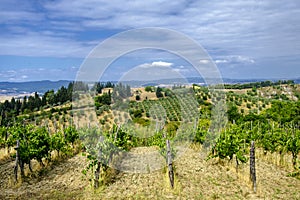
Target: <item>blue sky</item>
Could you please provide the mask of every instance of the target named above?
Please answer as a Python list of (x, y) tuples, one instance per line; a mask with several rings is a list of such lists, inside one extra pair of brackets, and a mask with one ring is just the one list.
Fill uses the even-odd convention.
[[(168, 28), (185, 34), (199, 43), (209, 54), (219, 69), (223, 77), (230, 78), (300, 78), (300, 0), (237, 0), (225, 1), (217, 0), (203, 1), (180, 0), (168, 1), (157, 0), (145, 1), (120, 1), (112, 0), (108, 1), (94, 0), (21, 0), (1, 0), (0, 7), (0, 81), (59, 80), (63, 79), (74, 80), (81, 64), (92, 49), (105, 39), (117, 33), (135, 28), (152, 27)], [(193, 76), (193, 70), (189, 70), (188, 63), (177, 57), (166, 53), (152, 51), (150, 52), (141, 52), (140, 57), (137, 52), (134, 59), (130, 56), (125, 56), (113, 63), (119, 71), (127, 71), (137, 66), (151, 66), (156, 67), (161, 64), (171, 66), (177, 71), (187, 76)], [(112, 72), (106, 76), (115, 80), (119, 78), (117, 73)]]

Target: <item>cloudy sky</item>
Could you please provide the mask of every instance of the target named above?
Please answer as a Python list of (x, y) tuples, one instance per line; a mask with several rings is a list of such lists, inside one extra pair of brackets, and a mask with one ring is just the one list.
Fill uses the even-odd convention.
[[(121, 32), (136, 28), (151, 27), (157, 27), (166, 28), (180, 32), (193, 39), (206, 50), (220, 71), (223, 77), (230, 78), (300, 78), (300, 0), (294, 0), (212, 0), (208, 1), (176, 0), (172, 1), (154, 0), (149, 1), (135, 0), (130, 1), (80, 0), (1, 0), (0, 5), (0, 81), (60, 80), (74, 80), (78, 71), (84, 60), (96, 46), (108, 38)], [(185, 76), (193, 76), (194, 72), (187, 62), (181, 58), (168, 52), (148, 50), (141, 50), (124, 55), (113, 63), (114, 69), (106, 73), (107, 79), (118, 80), (120, 75), (137, 67), (169, 67)]]

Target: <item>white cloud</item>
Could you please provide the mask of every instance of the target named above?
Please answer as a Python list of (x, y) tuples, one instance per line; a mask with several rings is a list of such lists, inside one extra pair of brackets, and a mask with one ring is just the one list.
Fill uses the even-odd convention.
[(8, 81), (6, 80), (13, 81), (36, 80), (74, 80), (77, 72), (74, 67), (56, 68), (47, 69), (41, 68), (33, 68), (27, 67), (29, 68), (22, 68), (7, 70), (1, 70), (0, 68), (0, 81)]
[(163, 67), (170, 67), (174, 64), (173, 63), (161, 61), (155, 61), (151, 63), (145, 63), (138, 66), (139, 67), (143, 68), (147, 68), (160, 67), (160, 68)]
[(221, 60), (215, 60), (216, 65), (217, 64), (224, 63), (228, 63), (228, 60), (224, 59), (219, 59)]
[(249, 57), (243, 56), (236, 56), (238, 57), (233, 57), (237, 62), (248, 63), (253, 63), (251, 64), (255, 63), (255, 60)]
[(254, 64), (255, 62), (256, 61), (252, 58), (247, 56), (237, 55), (233, 55), (231, 56), (227, 56), (221, 59), (216, 59), (215, 62), (217, 64)]
[(210, 63), (210, 60), (204, 59), (198, 61), (202, 64), (206, 64)]
[(181, 67), (172, 69), (174, 71), (184, 75), (191, 76), (195, 75), (195, 72), (194, 74), (190, 74), (190, 73), (192, 70), (188, 68), (182, 68)]
[[(230, 54), (236, 54), (242, 51), (244, 55), (259, 56), (281, 54), (287, 55), (300, 53), (299, 35), (300, 3), (296, 0), (290, 0), (283, 2), (248, 0), (250, 1), (238, 0), (228, 2), (213, 0), (208, 2), (179, 0), (170, 2), (161, 0), (145, 1), (129, 1), (125, 3), (115, 0), (109, 1), (99, 0), (73, 0), (70, 4), (70, 0), (39, 1), (40, 10), (30, 2), (25, 2), (20, 5), (17, 0), (0, 2), (3, 11), (0, 15), (1, 22), (9, 24), (9, 27), (18, 26), (29, 30), (35, 34), (23, 34), (18, 36), (9, 33), (7, 38), (4, 30), (0, 36), (6, 44), (0, 52), (2, 55), (10, 46), (8, 53), (14, 55), (58, 56), (62, 54), (78, 57), (89, 53), (95, 43), (89, 45), (76, 37), (69, 37), (68, 34), (80, 35), (91, 30), (122, 29), (145, 27), (163, 27), (181, 31), (195, 39), (209, 49), (219, 48)], [(30, 24), (41, 28), (41, 30), (26, 26)], [(21, 39), (28, 44), (23, 49)], [(13, 51), (16, 46), (22, 49)], [(31, 43), (36, 44), (33, 49)], [(59, 52), (58, 49), (65, 49)]]
[[(178, 78), (182, 79), (183, 78), (195, 76), (197, 73), (193, 67), (191, 66), (186, 66), (180, 65), (178, 66), (173, 63), (161, 61), (155, 61), (155, 62), (140, 64), (142, 65), (138, 65), (130, 70), (124, 72), (122, 77), (120, 80), (124, 81), (133, 80), (142, 80), (147, 81), (163, 79), (167, 79)], [(118, 70), (114, 70), (115, 73)]]
[(33, 32), (29, 32), (25, 34), (9, 35), (5, 35), (0, 38), (1, 47), (0, 48), (0, 55), (8, 55), (29, 56), (37, 56), (60, 57), (85, 57), (88, 53), (95, 46), (84, 42), (78, 42), (67, 38), (40, 34)]
[(152, 66), (163, 67), (170, 67), (174, 64), (172, 63), (160, 61), (156, 61), (158, 62), (152, 62), (151, 64)]

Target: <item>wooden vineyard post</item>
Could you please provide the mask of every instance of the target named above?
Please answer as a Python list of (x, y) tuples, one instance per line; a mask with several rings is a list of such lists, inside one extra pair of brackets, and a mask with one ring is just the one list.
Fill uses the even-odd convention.
[[(102, 152), (102, 148), (100, 147), (98, 152), (97, 161), (97, 167), (95, 171), (94, 187), (96, 190), (99, 186), (99, 180), (101, 165)], [(99, 141), (99, 143), (103, 143), (104, 139), (104, 137), (102, 136), (100, 136)]]
[(250, 178), (252, 182), (253, 191), (256, 192), (256, 176), (255, 161), (255, 145), (254, 141), (251, 141), (250, 157)]
[(53, 126), (55, 132), (57, 132), (57, 126), (56, 121), (54, 121)]
[(198, 118), (195, 118), (194, 125), (193, 129), (195, 130), (193, 131), (197, 131), (197, 128)]
[(10, 149), (9, 145), (6, 141), (8, 140), (8, 135), (9, 137), (8, 133), (9, 135), (8, 130), (6, 130), (5, 139), (7, 150), (8, 155), (10, 153)]
[(19, 157), (19, 151), (18, 153), (19, 146), (20, 144), (18, 139), (17, 142), (17, 143), (15, 148), (14, 148), (16, 151), (16, 157), (14, 169), (15, 181), (16, 182), (17, 182), (18, 176), (18, 171)]
[[(118, 133), (121, 126), (122, 125), (118, 125), (117, 130), (114, 137), (114, 145), (117, 141)], [(113, 157), (114, 151), (111, 151), (109, 157), (108, 163), (110, 163), (112, 161)], [(114, 135), (112, 134), (111, 134), (112, 136)]]
[(172, 158), (170, 145), (170, 141), (168, 140), (166, 140), (167, 152), (167, 157), (168, 173), (170, 182), (172, 189), (174, 186), (174, 174), (172, 164)]
[(118, 134), (119, 128), (120, 130), (121, 125), (118, 125), (117, 130), (115, 134), (114, 140), (114, 144), (117, 140)]

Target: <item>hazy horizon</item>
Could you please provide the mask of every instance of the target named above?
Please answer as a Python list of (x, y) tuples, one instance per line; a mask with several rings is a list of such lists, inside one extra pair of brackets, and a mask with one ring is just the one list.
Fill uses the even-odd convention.
[[(266, 81), (271, 80), (269, 81), (287, 80), (299, 80), (300, 78), (300, 77), (290, 78), (230, 78), (224, 77), (223, 80), (242, 81)], [(38, 82), (61, 82), (65, 81), (69, 82), (76, 81), (76, 80), (67, 79), (63, 79), (61, 80), (29, 80), (11, 81), (0, 81), (0, 83), (21, 83)], [(88, 82), (92, 83), (99, 82), (121, 82), (134, 81), (147, 82), (163, 80), (167, 80), (169, 79), (145, 80), (137, 80), (131, 79), (133, 80), (120, 81), (122, 80), (107, 80), (91, 81), (87, 80), (82, 82)], [(200, 77), (184, 77), (187, 79), (202, 78)], [(211, 79), (213, 79), (212, 77)], [(169, 80), (171, 80), (170, 78)]]

